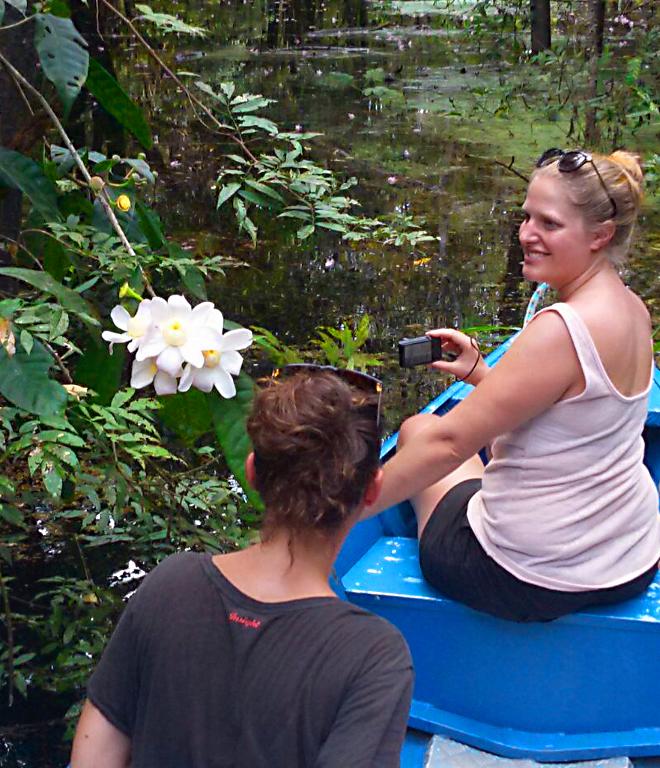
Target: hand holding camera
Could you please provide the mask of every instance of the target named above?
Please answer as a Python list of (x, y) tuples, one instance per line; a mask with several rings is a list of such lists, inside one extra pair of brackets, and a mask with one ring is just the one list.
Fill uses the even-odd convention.
[(470, 379), (470, 383), (475, 384), (481, 379), (487, 368), (481, 356), (478, 345), (472, 337), (454, 329), (443, 328), (430, 331), (424, 336), (413, 339), (404, 339), (399, 342), (399, 358), (401, 367), (411, 367), (424, 364), (430, 365), (432, 368), (450, 373), (460, 380), (466, 380)]

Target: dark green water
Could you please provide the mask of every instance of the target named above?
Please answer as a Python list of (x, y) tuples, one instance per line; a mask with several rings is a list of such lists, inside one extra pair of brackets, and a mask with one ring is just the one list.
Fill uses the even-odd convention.
[[(397, 212), (424, 216), (428, 231), (441, 239), (419, 248), (353, 248), (331, 235), (299, 245), (277, 225), (264, 226), (256, 249), (235, 235), (226, 213), (216, 211), (212, 185), (221, 164), (213, 138), (194, 122), (177, 87), (117, 27), (105, 37), (120, 76), (145, 107), (159, 141), (149, 158), (160, 174), (153, 200), (170, 235), (195, 252), (235, 256), (249, 266), (232, 269), (209, 285), (209, 294), (227, 317), (248, 325), (266, 326), (288, 344), (305, 344), (320, 325), (336, 326), (367, 314), (373, 319), (368, 351), (382, 357), (387, 427), (392, 428), (436, 394), (447, 381), (423, 371), (401, 372), (395, 362), (396, 340), (441, 325), (520, 324), (530, 288), (520, 281), (516, 230), (525, 184), (492, 161), (516, 159), (516, 167), (527, 173), (534, 157), (550, 145), (565, 145), (566, 122), (513, 112), (500, 118), (478, 111), (468, 120), (445, 115), (453, 102), (464, 104), (469, 87), (495, 88), (509, 72), (505, 54), (520, 41), (510, 33), (499, 42), (452, 31), (430, 2), (402, 2), (395, 8), (361, 2), (181, 2), (160, 7), (210, 31), (207, 39), (166, 38), (158, 51), (175, 71), (194, 72), (211, 84), (234, 79), (239, 89), (260, 93), (277, 100), (268, 114), (284, 128), (323, 132), (324, 136), (313, 143), (315, 159), (360, 182), (355, 192), (368, 216)], [(15, 732), (0, 740), (0, 765), (7, 767), (65, 765), (67, 751), (58, 747), (60, 727)], [(628, 275), (631, 285), (657, 308), (657, 271), (651, 237), (658, 209), (647, 214)], [(363, 95), (375, 68), (383, 71), (381, 84), (395, 92), (389, 105)], [(49, 720), (53, 712), (45, 704), (43, 712), (21, 713), (27, 720)]]

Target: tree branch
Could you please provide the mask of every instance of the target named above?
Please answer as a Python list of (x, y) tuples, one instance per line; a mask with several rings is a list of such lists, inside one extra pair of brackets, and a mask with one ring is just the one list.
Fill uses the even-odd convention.
[[(0, 61), (7, 70), (19, 82), (38, 100), (54, 124), (87, 184), (90, 185), (91, 177), (89, 172), (59, 119), (43, 95), (16, 69), (0, 52)], [(97, 196), (113, 228), (117, 234), (124, 247), (131, 256), (137, 260), (137, 256), (116, 217), (106, 192), (103, 188)], [(145, 282), (145, 288), (150, 296), (154, 297), (155, 293), (146, 274), (138, 263), (140, 271)]]

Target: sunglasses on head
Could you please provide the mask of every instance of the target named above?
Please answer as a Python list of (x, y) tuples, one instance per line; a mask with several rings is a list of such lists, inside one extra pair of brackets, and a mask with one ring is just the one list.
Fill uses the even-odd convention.
[(587, 163), (591, 164), (608, 199), (612, 207), (612, 217), (616, 217), (617, 213), (617, 206), (608, 189), (591, 155), (583, 150), (577, 150), (567, 151), (557, 148), (551, 148), (542, 153), (536, 163), (536, 167), (539, 168), (549, 165), (554, 162), (558, 163), (558, 171), (565, 173), (570, 173), (576, 171)]
[(353, 370), (338, 368), (328, 365), (324, 365), (301, 363), (295, 363), (273, 370), (273, 378), (281, 378), (295, 375), (302, 372), (310, 373), (323, 372), (329, 372), (346, 382), (350, 386), (363, 392), (368, 395), (377, 397), (377, 402), (373, 404), (367, 404), (368, 408), (373, 409), (377, 426), (380, 422), (380, 409), (383, 386), (380, 380), (368, 374)]

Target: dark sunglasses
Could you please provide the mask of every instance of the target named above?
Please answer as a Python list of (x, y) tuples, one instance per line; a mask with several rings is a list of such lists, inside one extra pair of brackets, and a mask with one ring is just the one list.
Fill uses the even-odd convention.
[(570, 173), (576, 171), (587, 163), (591, 164), (612, 207), (612, 217), (616, 217), (617, 213), (617, 206), (608, 189), (591, 155), (583, 150), (577, 150), (567, 151), (557, 148), (551, 148), (542, 153), (536, 163), (536, 167), (539, 168), (546, 166), (558, 160), (558, 171), (565, 173)]
[(380, 411), (382, 392), (382, 381), (368, 374), (353, 370), (338, 368), (328, 365), (324, 365), (301, 363), (294, 363), (274, 370), (272, 376), (276, 378), (290, 376), (303, 372), (311, 373), (322, 372), (329, 372), (341, 379), (351, 386), (371, 396), (377, 397), (377, 403), (366, 406), (375, 411), (375, 419), (378, 427), (380, 420)]

